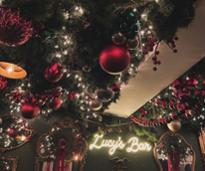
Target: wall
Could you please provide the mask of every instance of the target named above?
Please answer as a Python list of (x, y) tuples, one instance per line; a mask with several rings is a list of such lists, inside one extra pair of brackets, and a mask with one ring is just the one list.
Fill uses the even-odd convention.
[[(16, 171), (34, 171), (35, 160), (36, 154), (36, 143), (39, 136), (48, 130), (49, 126), (49, 124), (51, 124), (57, 120), (54, 119), (50, 121), (49, 122), (41, 119), (39, 119), (32, 123), (30, 124), (34, 127), (35, 133), (34, 131), (34, 136), (31, 141), (20, 148), (17, 149), (3, 154), (0, 155), (7, 156), (14, 156), (18, 157), (19, 161), (18, 166), (18, 170)], [(159, 170), (155, 162), (152, 152), (142, 152), (135, 154), (137, 155), (132, 154), (128, 154), (123, 152), (118, 155), (121, 156), (126, 157), (128, 160), (128, 171), (157, 171)], [(110, 160), (112, 157), (109, 156), (106, 151), (102, 150), (98, 151), (89, 151), (87, 157), (86, 162), (85, 171), (110, 171), (112, 170), (112, 166)], [(196, 171), (203, 171), (200, 153), (200, 150), (198, 144), (197, 139), (194, 133), (190, 132), (185, 129), (180, 132), (193, 147), (195, 151), (196, 155)], [(162, 134), (165, 130), (157, 130), (158, 134)]]

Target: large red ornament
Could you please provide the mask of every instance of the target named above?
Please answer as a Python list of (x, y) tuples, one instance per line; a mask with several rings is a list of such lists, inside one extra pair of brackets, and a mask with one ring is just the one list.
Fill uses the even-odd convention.
[(21, 108), (22, 116), (27, 119), (31, 119), (37, 117), (40, 113), (40, 108), (38, 106), (31, 104), (27, 103), (23, 103), (25, 104), (22, 104)]
[(102, 69), (106, 72), (112, 75), (120, 74), (123, 71), (129, 66), (131, 58), (129, 51), (124, 47), (113, 46), (115, 45), (111, 46), (102, 51), (99, 58), (99, 62)]
[(3, 89), (7, 88), (8, 84), (7, 78), (6, 80), (5, 78), (0, 76), (0, 90), (5, 90)]
[(33, 34), (33, 28), (31, 22), (24, 19), (20, 16), (18, 11), (16, 12), (6, 8), (0, 7), (0, 44), (8, 46), (14, 46), (21, 45), (25, 43), (30, 39)]
[(56, 82), (60, 81), (63, 76), (64, 72), (63, 74), (63, 68), (61, 64), (59, 63), (54, 63), (45, 70), (45, 74), (44, 75), (46, 80), (53, 83), (58, 83)]

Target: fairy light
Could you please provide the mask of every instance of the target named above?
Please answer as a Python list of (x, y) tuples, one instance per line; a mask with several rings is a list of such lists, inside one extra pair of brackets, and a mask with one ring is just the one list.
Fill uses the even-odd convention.
[(74, 161), (79, 161), (80, 160), (80, 156), (79, 155), (75, 155), (73, 158)]
[(145, 12), (141, 14), (141, 17), (143, 20), (147, 20), (148, 14), (147, 16), (147, 12), (146, 14)]
[(80, 6), (75, 6), (74, 9), (73, 15), (77, 17), (79, 17), (83, 16), (84, 12), (84, 9)]
[(65, 20), (69, 19), (70, 15), (68, 11), (64, 11), (66, 12), (63, 12), (64, 19), (67, 19)]

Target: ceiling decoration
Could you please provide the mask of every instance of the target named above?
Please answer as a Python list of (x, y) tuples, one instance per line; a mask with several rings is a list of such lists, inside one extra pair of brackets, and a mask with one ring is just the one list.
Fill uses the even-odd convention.
[(175, 81), (165, 89), (147, 103), (131, 116), (132, 119), (136, 124), (146, 126), (153, 127), (162, 125), (176, 119), (188, 119), (200, 128), (200, 127), (204, 127), (205, 113), (204, 115), (205, 107), (204, 103), (205, 101), (204, 97), (205, 93), (205, 80), (204, 75), (205, 77), (204, 71), (205, 61), (204, 59), (185, 74)]
[[(144, 63), (146, 55), (153, 55), (151, 69), (156, 71), (161, 63), (158, 57), (160, 53), (159, 49), (161, 42), (166, 43), (175, 54), (177, 51), (175, 41), (179, 40), (175, 34), (179, 28), (187, 27), (193, 20), (195, 13), (195, 0), (167, 1), (163, 0), (157, 1), (126, 1), (122, 0), (115, 2), (110, 0), (104, 1), (98, 1), (92, 0), (88, 2), (83, 0), (78, 2), (63, 0), (33, 0), (29, 1), (7, 0), (3, 0), (1, 7), (1, 12), (5, 14), (0, 16), (0, 60), (12, 63), (17, 63), (25, 69), (28, 75), (24, 80), (15, 81), (8, 79), (6, 86), (2, 86), (1, 99), (3, 104), (8, 105), (11, 113), (20, 114), (27, 119), (34, 118), (38, 116), (47, 116), (51, 113), (61, 108), (68, 109), (74, 116), (83, 119), (92, 119), (102, 121), (103, 119), (101, 115), (106, 108), (120, 97), (120, 88), (131, 78), (138, 72), (140, 72), (140, 66)], [(14, 78), (4, 74), (2, 70), (1, 75), (7, 78)], [(9, 68), (10, 75), (14, 72)]]
[(123, 86), (121, 90), (121, 94), (120, 98), (117, 103), (112, 103), (107, 111), (109, 113), (122, 117), (128, 117), (132, 114), (138, 109), (155, 96), (161, 91), (191, 68), (195, 64), (202, 59), (205, 55), (205, 37), (201, 35), (204, 33), (205, 27), (204, 21), (205, 15), (205, 1), (197, 1), (196, 16), (194, 20), (188, 29), (182, 29), (178, 30), (177, 35), (180, 39), (176, 42), (178, 53), (172, 53), (166, 44), (161, 43), (159, 48), (160, 52), (158, 56), (162, 64), (158, 69), (156, 73), (152, 71), (152, 59), (148, 58), (140, 67), (138, 74), (128, 82), (130, 83), (126, 86)]

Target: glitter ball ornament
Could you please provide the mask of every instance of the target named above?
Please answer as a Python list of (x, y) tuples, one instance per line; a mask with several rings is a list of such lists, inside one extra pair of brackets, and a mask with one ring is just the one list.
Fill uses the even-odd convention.
[(97, 95), (97, 99), (105, 103), (111, 101), (114, 95), (113, 91), (110, 89), (99, 89), (99, 91), (98, 89), (96, 93)]
[(46, 80), (53, 83), (58, 83), (56, 82), (60, 81), (64, 74), (63, 72), (63, 68), (61, 64), (59, 63), (54, 63), (45, 70), (44, 76)]
[(128, 40), (127, 45), (127, 46), (130, 50), (134, 50), (138, 48), (139, 44), (139, 43), (138, 39), (134, 38), (136, 39), (132, 39)]
[(6, 80), (5, 78), (0, 76), (0, 90), (5, 90), (3, 89), (7, 88), (8, 84), (7, 78)]
[(31, 119), (37, 117), (40, 113), (40, 108), (37, 106), (32, 104), (24, 103), (26, 104), (22, 104), (21, 109), (22, 116), (27, 119)]
[(131, 58), (131, 56), (129, 52), (126, 48), (122, 47), (115, 46), (113, 45), (103, 50), (100, 55), (99, 60), (100, 65), (103, 70), (108, 73), (112, 75), (116, 75), (119, 74), (125, 70), (129, 66)]
[(181, 122), (178, 120), (174, 120), (176, 121), (173, 121), (167, 124), (167, 126), (171, 131), (175, 133), (176, 132), (179, 130), (180, 130), (181, 126)]
[(112, 36), (112, 40), (115, 45), (122, 45), (126, 43), (126, 38), (123, 34), (119, 32), (120, 33), (117, 33)]
[(90, 104), (91, 109), (94, 111), (99, 111), (103, 106), (102, 102), (98, 100), (92, 100)]
[(26, 20), (21, 17), (18, 11), (13, 11), (9, 9), (2, 7), (0, 7), (0, 44), (7, 46), (14, 46), (21, 45), (27, 42), (31, 37), (33, 33), (33, 29), (32, 24), (31, 22)]

